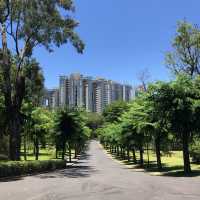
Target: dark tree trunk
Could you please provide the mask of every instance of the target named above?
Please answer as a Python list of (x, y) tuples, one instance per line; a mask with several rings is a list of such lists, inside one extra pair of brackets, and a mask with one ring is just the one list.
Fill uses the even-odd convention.
[(75, 150), (74, 158), (77, 158), (78, 152), (78, 145), (75, 144), (74, 146)]
[(126, 157), (126, 152), (124, 147), (123, 150), (123, 155), (122, 157), (125, 161)]
[(35, 160), (38, 160), (39, 156), (39, 141), (37, 136), (36, 135), (35, 142)]
[(137, 160), (135, 150), (135, 148), (132, 149), (133, 156), (133, 160), (134, 164), (137, 164)]
[(155, 140), (155, 148), (156, 152), (157, 164), (158, 169), (161, 170), (162, 168), (161, 156), (160, 149), (160, 136), (157, 136)]
[(63, 139), (62, 150), (62, 160), (66, 159), (65, 158), (66, 147), (66, 143)]
[(150, 164), (149, 153), (149, 146), (147, 142), (147, 158), (148, 168)]
[(112, 146), (110, 144), (109, 149), (110, 153), (112, 153)]
[(117, 156), (119, 156), (119, 146), (117, 146)]
[(71, 158), (71, 144), (67, 145), (69, 146), (69, 161), (71, 164), (72, 159)]
[(130, 161), (130, 149), (128, 145), (127, 150), (127, 159), (129, 163)]
[(24, 159), (26, 162), (27, 158), (27, 147), (26, 134), (26, 130), (24, 133), (24, 142), (23, 140), (24, 144)]
[(187, 133), (183, 133), (182, 136), (183, 148), (183, 152), (184, 168), (184, 173), (187, 174), (191, 173), (190, 159), (189, 152), (189, 134)]
[(56, 144), (56, 159), (58, 159), (58, 148)]
[(9, 156), (10, 160), (20, 160), (20, 156), (21, 142), (21, 135), (20, 137), (21, 128), (20, 115), (13, 112), (12, 115), (11, 113), (12, 119), (11, 119), (9, 124), (8, 131), (10, 136), (9, 143)]
[(141, 143), (139, 148), (140, 156), (140, 166), (143, 166), (144, 165), (143, 152), (143, 147)]

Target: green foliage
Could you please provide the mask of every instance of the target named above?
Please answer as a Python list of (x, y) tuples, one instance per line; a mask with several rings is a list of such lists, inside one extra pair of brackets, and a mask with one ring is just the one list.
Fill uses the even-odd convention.
[(24, 175), (35, 173), (45, 172), (48, 171), (57, 169), (61, 169), (66, 168), (66, 162), (62, 160), (47, 160), (43, 161), (17, 161), (1, 162), (0, 165), (0, 178), (5, 177), (15, 176)]
[(35, 59), (29, 60), (31, 59), (27, 59), (25, 62), (23, 70), (23, 74), (25, 77), (25, 97), (24, 101), (26, 102), (30, 102), (35, 106), (39, 106), (41, 102), (41, 99), (43, 95), (44, 85), (44, 80), (43, 73), (39, 65), (39, 63), (37, 63)]
[(54, 141), (56, 145), (56, 151), (58, 154), (58, 151), (62, 151), (62, 159), (64, 159), (66, 149), (66, 145), (68, 145), (68, 147), (70, 154), (70, 162), (71, 160), (71, 151), (72, 147), (74, 147), (76, 154), (80, 152), (85, 144), (85, 143), (90, 137), (91, 133), (91, 129), (88, 129), (90, 128), (86, 126), (86, 119), (85, 112), (84, 112), (78, 108), (70, 109), (66, 108), (58, 110), (55, 114), (54, 125), (54, 131), (53, 135)]
[(162, 170), (161, 152), (168, 152), (174, 148), (178, 149), (182, 148), (183, 153), (184, 169), (185, 173), (190, 173), (190, 167), (189, 146), (195, 135), (199, 137), (200, 123), (200, 103), (199, 77), (193, 78), (186, 74), (179, 74), (175, 80), (167, 83), (163, 82), (159, 82), (149, 85), (148, 90), (142, 93), (135, 98), (135, 100), (127, 105), (128, 109), (123, 112), (123, 109), (119, 108), (117, 103), (107, 108), (104, 115), (107, 119), (103, 126), (97, 130), (101, 142), (106, 146), (110, 146), (112, 148), (122, 148), (122, 156), (125, 148), (128, 152), (131, 151), (140, 150), (140, 163), (143, 163), (143, 157), (144, 149), (147, 148), (147, 152), (149, 151), (149, 147), (155, 150), (156, 154), (158, 168)]
[(104, 109), (103, 114), (104, 117), (106, 122), (118, 122), (120, 117), (121, 117), (121, 115), (129, 109), (128, 104), (127, 102), (121, 101), (117, 101), (109, 105)]
[[(10, 137), (9, 148), (9, 157), (13, 160), (19, 160), (20, 158), (21, 133), (23, 128), (23, 122), (27, 120), (21, 112), (22, 104), (31, 102), (35, 106), (39, 105), (42, 92), (44, 79), (38, 63), (32, 58), (33, 49), (37, 46), (43, 46), (47, 51), (52, 52), (55, 47), (59, 47), (64, 44), (70, 43), (74, 46), (78, 53), (83, 53), (84, 45), (75, 30), (75, 29), (79, 24), (72, 16), (74, 9), (74, 5), (72, 0), (33, 0), (29, 1), (25, 0), (17, 1), (0, 0), (0, 37), (2, 45), (2, 49), (0, 49), (0, 60), (2, 61), (0, 64), (0, 95), (2, 93), (5, 101), (3, 102), (5, 110), (6, 128), (7, 133)], [(41, 126), (34, 129), (41, 130)]]
[(102, 126), (104, 122), (104, 120), (103, 116), (97, 113), (93, 113), (89, 112), (90, 113), (86, 113), (86, 126), (90, 128), (88, 129), (91, 129), (92, 133), (91, 131), (91, 136), (92, 138), (96, 138), (97, 136), (96, 130)]
[(200, 31), (198, 27), (194, 25), (194, 26), (190, 24), (185, 21), (178, 22), (177, 33), (173, 41), (172, 48), (173, 46), (173, 52), (170, 52), (166, 54), (166, 63), (169, 68), (176, 74), (183, 73), (185, 73), (193, 77), (200, 74)]
[[(36, 0), (28, 1), (24, 0), (20, 1), (8, 1), (4, 0), (0, 2), (1, 18), (0, 23), (4, 24), (4, 23), (8, 24), (7, 30), (9, 34), (14, 41), (15, 42), (19, 40), (24, 42), (25, 45), (24, 52), (26, 56), (30, 56), (34, 47), (39, 44), (44, 46), (48, 51), (52, 51), (53, 44), (59, 47), (61, 45), (70, 41), (73, 45), (78, 51), (78, 52), (82, 52), (84, 46), (82, 42), (74, 31), (78, 24), (75, 20), (70, 17), (70, 13), (74, 11), (74, 6), (72, 0), (62, 0), (64, 1), (56, 0), (48, 0), (50, 1), (42, 0)], [(16, 49), (17, 53), (19, 49)], [(16, 35), (16, 31), (17, 33), (17, 38)]]
[(196, 139), (195, 141), (191, 146), (190, 152), (192, 159), (193, 162), (196, 163), (200, 164), (200, 143), (199, 139)]

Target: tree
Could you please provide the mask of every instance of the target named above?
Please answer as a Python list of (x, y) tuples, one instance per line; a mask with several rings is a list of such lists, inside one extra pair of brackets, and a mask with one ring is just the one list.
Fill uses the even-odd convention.
[(23, 74), (25, 78), (25, 93), (24, 102), (31, 102), (31, 104), (35, 107), (40, 106), (41, 104), (42, 99), (44, 91), (44, 78), (43, 73), (39, 64), (35, 59), (28, 59), (25, 61), (25, 65), (23, 70)]
[(127, 102), (121, 101), (117, 101), (115, 102), (114, 102), (106, 107), (103, 112), (103, 116), (104, 116), (106, 122), (118, 122), (121, 115), (128, 110), (129, 107)]
[(168, 120), (169, 111), (172, 99), (171, 96), (172, 91), (169, 84), (167, 83), (162, 82), (158, 82), (154, 84), (151, 84), (148, 89), (147, 98), (146, 100), (148, 105), (148, 111), (149, 119), (153, 126), (152, 125), (153, 131), (153, 135), (152, 135), (154, 140), (157, 163), (157, 165), (158, 169), (162, 170), (161, 153), (161, 145), (164, 140), (168, 137), (169, 125), (169, 118)]
[(90, 128), (92, 131), (92, 136), (90, 137), (95, 138), (97, 137), (96, 132), (97, 129), (103, 125), (104, 120), (103, 116), (97, 113), (93, 113), (89, 112), (91, 113), (86, 113), (86, 126)]
[(53, 127), (53, 123), (52, 119), (51, 114), (48, 110), (46, 110), (43, 108), (38, 107), (33, 110), (31, 114), (32, 122), (32, 129), (30, 129), (30, 133), (31, 132), (34, 145), (35, 155), (35, 159), (38, 160), (39, 156), (39, 151), (40, 145), (46, 143), (46, 141), (47, 135), (52, 128)]
[(143, 70), (139, 72), (138, 76), (138, 80), (140, 81), (145, 92), (147, 91), (147, 88), (148, 82), (150, 78), (150, 73), (148, 69), (149, 68), (147, 68), (143, 69)]
[(194, 134), (197, 129), (197, 124), (198, 118), (196, 113), (199, 108), (199, 103), (196, 108), (194, 107), (195, 103), (199, 99), (199, 95), (194, 87), (194, 83), (191, 77), (186, 75), (179, 75), (176, 80), (169, 83), (165, 83), (158, 87), (154, 92), (153, 98), (157, 108), (159, 114), (158, 115), (162, 121), (164, 120), (167, 121), (168, 126), (165, 126), (165, 123), (161, 123), (162, 127), (165, 127), (169, 132), (173, 133), (176, 138), (179, 138), (182, 143), (183, 158), (184, 164), (184, 170), (185, 174), (189, 174), (191, 171), (190, 163), (189, 148), (189, 144), (192, 140)]
[(190, 144), (192, 138), (192, 134), (195, 130), (194, 121), (193, 99), (196, 96), (193, 89), (193, 85), (191, 79), (185, 76), (181, 76), (177, 78), (177, 79), (172, 85), (173, 90), (174, 90), (173, 94), (175, 95), (173, 102), (173, 107), (171, 118), (171, 127), (172, 131), (178, 135), (178, 137), (180, 137), (182, 141), (183, 156), (184, 166), (184, 171), (187, 175), (191, 172), (190, 160), (189, 149), (189, 142)]
[(55, 118), (55, 129), (54, 134), (56, 146), (56, 151), (58, 154), (58, 151), (62, 150), (62, 159), (65, 159), (66, 145), (68, 146), (69, 154), (69, 160), (71, 163), (71, 151), (74, 146), (75, 151), (76, 154), (81, 151), (81, 147), (83, 147), (85, 142), (90, 136), (90, 129), (87, 129), (89, 128), (85, 126), (85, 120), (83, 117), (83, 112), (76, 108), (72, 109), (65, 108), (58, 111), (57, 112)]
[(190, 24), (185, 21), (178, 22), (177, 33), (172, 43), (173, 51), (166, 54), (166, 61), (167, 67), (171, 69), (173, 73), (177, 74), (181, 73), (185, 73), (191, 76), (192, 77), (197, 75), (200, 74), (200, 29), (196, 26), (194, 26)]
[[(82, 42), (74, 31), (78, 24), (75, 20), (70, 17), (70, 12), (74, 11), (74, 6), (72, 0), (33, 0), (29, 1), (25, 0), (18, 1), (12, 0), (2, 0), (0, 3), (0, 28), (2, 47), (0, 50), (0, 66), (2, 73), (2, 77), (4, 101), (7, 117), (8, 132), (10, 137), (10, 141), (9, 156), (11, 160), (20, 160), (20, 155), (21, 133), (22, 123), (21, 108), (23, 100), (25, 96), (25, 78), (26, 74), (23, 74), (23, 69), (26, 65), (26, 59), (30, 58), (35, 47), (40, 45), (45, 47), (50, 52), (52, 52), (54, 45), (58, 47), (66, 43), (71, 42), (74, 47), (76, 48), (79, 53), (83, 53), (84, 46)], [(14, 67), (14, 76), (12, 79), (12, 67)], [(13, 48), (9, 48), (10, 45)]]

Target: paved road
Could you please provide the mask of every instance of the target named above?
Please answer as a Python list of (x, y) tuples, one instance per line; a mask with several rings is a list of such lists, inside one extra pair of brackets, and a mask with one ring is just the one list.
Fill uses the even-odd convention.
[(8, 180), (0, 183), (0, 200), (200, 200), (200, 177), (192, 178), (181, 178), (156, 176), (152, 176), (143, 172), (139, 172), (133, 171), (114, 161), (108, 156), (104, 152), (96, 141), (91, 141), (88, 152), (84, 155), (82, 157), (79, 163), (72, 168), (56, 172), (28, 177), (15, 180)]

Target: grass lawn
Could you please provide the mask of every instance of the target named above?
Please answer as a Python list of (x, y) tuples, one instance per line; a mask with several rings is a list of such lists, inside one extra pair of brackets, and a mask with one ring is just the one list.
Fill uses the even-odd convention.
[[(56, 150), (54, 148), (50, 148), (42, 149), (42, 148), (40, 149), (39, 160), (47, 160), (54, 159), (56, 158), (55, 153), (56, 155)], [(35, 155), (33, 154), (33, 150), (29, 151), (27, 151), (27, 161), (35, 160)], [(72, 159), (73, 157), (75, 153), (75, 152), (72, 148), (71, 154), (72, 152)], [(23, 151), (22, 149), (21, 161), (22, 160), (24, 160)], [(66, 152), (66, 156), (68, 157), (68, 152)], [(61, 155), (58, 156), (61, 157)]]
[[(55, 151), (54, 149), (50, 149), (46, 148), (47, 149), (40, 149), (39, 160), (46, 160), (55, 159)], [(27, 151), (27, 161), (35, 160), (35, 155), (33, 154), (33, 150), (29, 151), (31, 150)], [(22, 149), (21, 161), (22, 160), (24, 160), (23, 151)]]
[[(49, 160), (56, 159), (55, 154), (55, 150), (54, 148), (50, 148), (42, 149), (41, 147), (39, 156), (38, 160)], [(32, 150), (27, 150), (27, 161), (31, 161), (35, 160), (35, 155), (33, 154), (33, 150), (31, 149)], [(24, 161), (23, 149), (22, 148), (21, 155), (21, 161)], [(0, 160), (0, 163), (7, 162), (11, 162), (13, 161)], [(74, 149), (73, 151), (72, 149), (72, 159), (75, 153)], [(67, 153), (66, 151), (66, 156), (69, 157), (68, 151)], [(61, 155), (58, 156), (61, 157)]]
[[(171, 155), (167, 155), (163, 154), (161, 158), (161, 159), (163, 166), (163, 170), (160, 172), (158, 171), (156, 163), (156, 156), (154, 152), (153, 151), (149, 151), (149, 159), (150, 163), (149, 167), (147, 164), (148, 156), (147, 158), (147, 153), (145, 150), (144, 155), (144, 162), (145, 162), (144, 166), (144, 170), (148, 172), (150, 172), (156, 175), (175, 176), (184, 176), (183, 171), (183, 158), (182, 151), (173, 151), (172, 150)], [(195, 164), (191, 162), (191, 166), (193, 173), (192, 172), (191, 176), (200, 176), (200, 164)], [(142, 168), (138, 165), (133, 164), (132, 159), (129, 163), (127, 160), (123, 160), (115, 155), (112, 155), (116, 158), (125, 164), (132, 168), (136, 169), (140, 169)], [(136, 155), (138, 161), (139, 159), (139, 152), (136, 152)], [(132, 154), (130, 153), (131, 158), (132, 158)]]

